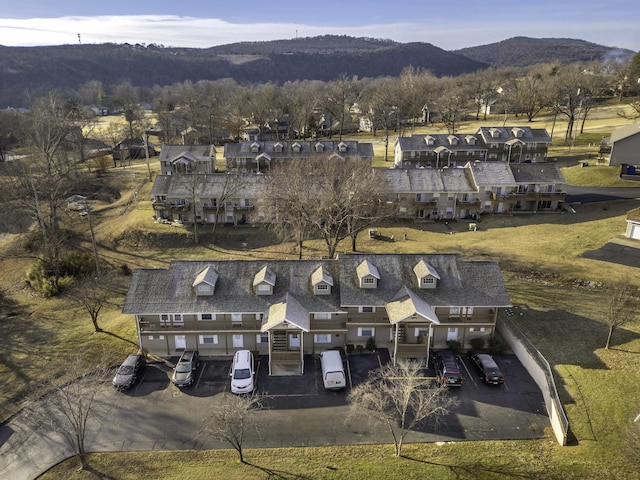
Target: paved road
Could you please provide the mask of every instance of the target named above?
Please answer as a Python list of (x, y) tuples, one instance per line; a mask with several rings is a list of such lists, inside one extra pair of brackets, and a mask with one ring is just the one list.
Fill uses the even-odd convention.
[(571, 203), (588, 203), (602, 201), (607, 201), (619, 199), (627, 199), (640, 198), (640, 187), (584, 187), (567, 185), (562, 188), (567, 192), (567, 201)]
[[(229, 448), (228, 445), (197, 434), (207, 413), (221, 401), (223, 392), (228, 391), (228, 361), (207, 361), (200, 370), (194, 387), (181, 391), (170, 385), (167, 367), (160, 365), (148, 366), (141, 381), (130, 392), (120, 393), (110, 388), (102, 394), (97, 411), (100, 417), (89, 424), (87, 442), (90, 451), (148, 451)], [(317, 360), (309, 360), (303, 377), (268, 377), (265, 362), (259, 366), (258, 390), (267, 396), (267, 410), (259, 412), (261, 431), (259, 435), (246, 441), (245, 447), (287, 447), (390, 443), (389, 434), (383, 425), (372, 423), (365, 417), (349, 419), (345, 391), (328, 391), (323, 388)], [(436, 428), (429, 424), (409, 434), (407, 442), (421, 442), (502, 439), (526, 439), (542, 437), (544, 429), (550, 425), (540, 390), (514, 355), (505, 355), (497, 359), (507, 378), (505, 386), (488, 386), (479, 381), (474, 370), (464, 361), (466, 384), (460, 389), (449, 393), (459, 398), (461, 404)], [(32, 479), (73, 454), (60, 436), (34, 429), (20, 413), (0, 428), (0, 478), (13, 480)], [(366, 379), (368, 370), (379, 365), (379, 357), (372, 355), (353, 355), (349, 361), (350, 381), (356, 384)]]

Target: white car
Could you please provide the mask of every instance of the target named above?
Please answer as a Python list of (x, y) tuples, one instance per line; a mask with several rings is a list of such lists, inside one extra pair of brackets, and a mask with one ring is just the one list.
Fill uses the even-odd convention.
[(255, 374), (254, 357), (250, 350), (240, 350), (235, 353), (232, 364), (230, 376), (231, 376), (231, 393), (238, 394), (251, 393), (255, 387)]

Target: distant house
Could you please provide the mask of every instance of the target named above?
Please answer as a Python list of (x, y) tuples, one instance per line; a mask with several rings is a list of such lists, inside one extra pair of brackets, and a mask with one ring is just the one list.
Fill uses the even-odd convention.
[(213, 173), (215, 170), (216, 150), (213, 145), (168, 145), (164, 144), (162, 147), (158, 158), (160, 165), (162, 175), (170, 175), (178, 173)]
[(157, 152), (154, 144), (150, 142), (145, 142), (142, 138), (138, 137), (139, 138), (126, 139), (118, 143), (113, 149), (113, 156), (114, 160), (136, 159), (145, 158), (148, 150), (148, 156), (156, 156)]
[(624, 164), (633, 166), (640, 165), (640, 122), (628, 125), (615, 129), (610, 138), (611, 151), (610, 156), (609, 165), (619, 166)]
[(89, 107), (89, 108), (94, 115), (97, 116), (105, 116), (109, 115), (109, 108), (101, 104), (94, 104)]
[(135, 269), (122, 312), (134, 316), (141, 350), (163, 357), (175, 356), (187, 349), (198, 350), (202, 356), (231, 356), (239, 349), (252, 349), (267, 357), (270, 375), (277, 375), (279, 365), (296, 366), (299, 374), (304, 373), (304, 354), (317, 354), (326, 349), (373, 345), (389, 350), (393, 361), (404, 358), (427, 359), (430, 347), (443, 348), (452, 340), (468, 348), (474, 338), (481, 338), (487, 342), (493, 338), (499, 308), (512, 306), (497, 262), (468, 261), (455, 254), (344, 254), (335, 259), (313, 260), (225, 260), (174, 261), (166, 268)]

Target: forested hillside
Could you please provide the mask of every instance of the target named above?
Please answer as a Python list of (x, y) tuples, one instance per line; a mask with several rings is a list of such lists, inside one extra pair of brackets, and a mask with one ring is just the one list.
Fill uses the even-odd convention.
[[(106, 87), (124, 82), (140, 87), (166, 86), (188, 80), (193, 81), (231, 78), (240, 84), (312, 80), (331, 81), (343, 75), (370, 78), (385, 76), (397, 76), (408, 66), (430, 71), (435, 76), (455, 76), (484, 69), (489, 65), (504, 66), (521, 66), (558, 61), (562, 63), (598, 59), (613, 53), (613, 49), (580, 40), (514, 38), (497, 43), (450, 52), (427, 43), (398, 43), (390, 40), (329, 35), (265, 42), (243, 42), (204, 49), (168, 48), (157, 45), (97, 44), (38, 47), (0, 47), (0, 107), (23, 107), (28, 105), (28, 98), (43, 90), (73, 90), (94, 79)], [(634, 52), (620, 51), (620, 55), (628, 57)]]
[(628, 60), (635, 52), (630, 50), (600, 45), (578, 39), (558, 38), (547, 38), (539, 39), (524, 37), (514, 37), (500, 42), (462, 49), (455, 51), (472, 59), (498, 67), (505, 67), (509, 66), (524, 67), (536, 64), (557, 62), (562, 63), (617, 60)]

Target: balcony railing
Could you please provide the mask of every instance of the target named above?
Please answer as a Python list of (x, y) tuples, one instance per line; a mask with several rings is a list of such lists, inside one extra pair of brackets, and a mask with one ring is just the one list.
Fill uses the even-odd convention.
[(190, 320), (182, 322), (176, 322), (172, 323), (168, 322), (152, 321), (142, 320), (139, 322), (141, 332), (164, 331), (178, 331), (183, 330), (209, 332), (210, 331), (259, 331), (262, 323), (260, 320), (244, 320), (240, 322), (234, 322), (229, 320), (201, 321), (196, 321)]

